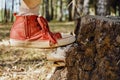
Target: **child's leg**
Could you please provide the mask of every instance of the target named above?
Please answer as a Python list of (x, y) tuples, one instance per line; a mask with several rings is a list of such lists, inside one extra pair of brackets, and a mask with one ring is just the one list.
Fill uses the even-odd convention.
[[(39, 7), (38, 3), (35, 4), (36, 1), (40, 2), (39, 1), (41, 0), (22, 0), (21, 3), (19, 15), (16, 15), (16, 19), (10, 32), (10, 42), (11, 46), (20, 46), (31, 47), (46, 48), (50, 48), (54, 47), (63, 46), (74, 42), (75, 41), (75, 37), (71, 35), (63, 34), (63, 35), (59, 33), (53, 33), (49, 30), (49, 26), (47, 21), (46, 19), (42, 17), (38, 17)], [(27, 1), (31, 1), (32, 2), (27, 2)], [(32, 8), (31, 6), (32, 4)]]
[(31, 9), (32, 9), (39, 5), (41, 1), (42, 0), (23, 0), (24, 3)]
[(20, 8), (19, 15), (38, 15), (39, 13), (39, 8), (40, 0), (34, 0), (36, 1), (32, 0), (21, 0), (21, 4)]

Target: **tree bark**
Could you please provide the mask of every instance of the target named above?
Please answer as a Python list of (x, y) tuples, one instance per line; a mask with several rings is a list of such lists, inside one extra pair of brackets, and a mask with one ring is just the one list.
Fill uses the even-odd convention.
[[(67, 67), (67, 71), (63, 72), (66, 73), (66, 78), (64, 78), (60, 77), (60, 80), (116, 80), (120, 80), (120, 26), (120, 18), (116, 17), (108, 17), (92, 16), (88, 16), (90, 15), (82, 17), (80, 23), (82, 23), (78, 26), (80, 27), (78, 33), (77, 32), (78, 36), (76, 38), (76, 43), (73, 43), (72, 45), (67, 52), (66, 59), (66, 67), (59, 69), (62, 70), (59, 74), (63, 74), (62, 73)], [(52, 80), (59, 80), (58, 78), (52, 78)], [(58, 75), (53, 75), (53, 76), (57, 76)], [(56, 70), (55, 74), (56, 74), (57, 70)]]
[(63, 67), (58, 67), (55, 72), (54, 74), (55, 75), (51, 77), (50, 80), (67, 80), (67, 68)]
[(120, 43), (120, 22), (119, 18), (115, 17), (110, 17), (108, 18), (96, 16), (86, 16), (81, 19), (81, 25), (78, 34), (76, 42), (76, 44), (73, 44), (73, 45), (69, 50), (67, 53), (66, 63), (68, 71), (67, 78), (69, 80), (120, 80)]

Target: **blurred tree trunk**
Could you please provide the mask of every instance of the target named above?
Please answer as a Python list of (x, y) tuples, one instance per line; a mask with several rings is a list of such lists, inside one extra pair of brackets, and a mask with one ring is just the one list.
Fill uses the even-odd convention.
[(62, 21), (63, 13), (62, 9), (63, 9), (62, 5), (63, 7), (63, 2), (64, 1), (60, 0), (60, 16), (59, 21)]
[(44, 0), (45, 2), (45, 16), (48, 21), (50, 21), (50, 17), (49, 10), (49, 0)]
[(79, 24), (77, 25), (81, 28), (78, 29), (78, 35), (76, 38), (76, 43), (73, 43), (70, 48), (66, 51), (66, 66), (64, 67), (57, 68), (50, 80), (120, 80), (120, 41), (120, 22), (118, 17), (110, 17), (92, 16), (88, 15), (81, 18), (80, 25)]
[(83, 14), (85, 15), (89, 14), (89, 4), (90, 0), (84, 0), (83, 9)]
[(109, 15), (110, 15), (110, 0), (97, 0), (96, 9), (96, 15), (104, 16)]
[(4, 22), (7, 23), (8, 22), (7, 17), (8, 13), (7, 15), (7, 1), (5, 0), (5, 5), (4, 16)]
[(83, 5), (83, 0), (68, 0), (69, 6), (69, 10), (68, 8), (69, 14), (69, 21), (70, 21), (79, 17), (80, 17), (81, 13), (82, 13)]
[(83, 13), (83, 6), (84, 0), (76, 0), (76, 7), (74, 16), (76, 20), (77, 19), (80, 18), (80, 17)]
[(53, 18), (56, 19), (57, 17), (57, 0), (53, 0), (54, 6), (53, 5), (54, 13), (53, 11), (54, 15)]
[(53, 20), (54, 15), (54, 11), (53, 4), (54, 6), (53, 0), (50, 0), (50, 6), (51, 16), (51, 20)]
[(58, 21), (62, 21), (63, 14), (62, 9), (62, 0), (58, 0), (58, 4), (57, 13), (58, 11), (57, 15), (57, 19)]
[[(68, 72), (67, 77), (69, 78), (65, 80), (120, 80), (120, 47), (118, 46), (120, 42), (117, 41), (120, 39), (116, 38), (119, 36), (119, 32), (120, 28), (119, 29), (120, 23), (118, 22), (120, 22), (118, 17), (110, 17), (92, 16), (85, 16), (81, 18), (81, 25), (79, 25), (80, 27), (76, 41), (76, 44), (73, 44), (66, 54), (66, 64)], [(103, 34), (105, 35), (100, 35)]]
[(70, 4), (68, 8), (68, 16), (69, 14), (68, 20), (71, 21), (72, 21), (72, 5), (71, 4), (72, 0), (68, 0), (68, 4)]
[(118, 4), (117, 2), (118, 5), (119, 15), (120, 17), (120, 0), (118, 0)]
[(4, 22), (5, 9), (4, 11), (5, 4), (5, 0), (1, 0), (2, 5), (1, 8), (2, 6), (1, 15), (1, 20), (3, 24)]
[(44, 0), (42, 0), (42, 4), (40, 13), (41, 13), (42, 16), (45, 16), (45, 5)]
[(12, 13), (14, 12), (14, 0), (12, 0), (12, 9), (11, 18), (11, 22), (13, 22), (14, 17)]
[[(0, 5), (1, 8), (0, 13), (1, 14), (0, 17), (1, 20), (0, 20), (2, 23), (2, 11), (3, 13), (2, 9), (2, 5)], [(0, 2), (2, 3), (4, 1), (1, 0)]]

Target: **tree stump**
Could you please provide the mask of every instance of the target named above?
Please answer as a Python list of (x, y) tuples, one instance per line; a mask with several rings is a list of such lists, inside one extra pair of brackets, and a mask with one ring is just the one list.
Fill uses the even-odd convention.
[[(79, 27), (80, 27), (76, 36), (76, 43), (73, 44), (67, 52), (66, 59), (66, 66), (65, 70), (67, 68), (66, 74), (66, 78), (60, 80), (120, 80), (120, 18), (114, 17), (107, 17), (93, 16), (89, 16), (89, 15), (81, 18), (81, 23)], [(57, 78), (55, 79), (55, 78), (51, 80), (58, 80)]]
[(77, 40), (76, 44), (75, 44), (71, 47), (67, 53), (66, 63), (68, 71), (68, 72), (67, 76), (68, 80), (120, 80), (120, 22), (119, 18), (113, 17), (108, 17), (90, 16), (86, 16), (81, 18), (81, 25), (79, 31), (78, 30)]

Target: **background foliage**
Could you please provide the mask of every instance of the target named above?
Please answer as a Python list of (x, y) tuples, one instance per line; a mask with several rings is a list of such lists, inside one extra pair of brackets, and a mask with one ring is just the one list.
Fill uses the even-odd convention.
[[(42, 0), (42, 4), (41, 2), (40, 7), (39, 14), (43, 16), (49, 21), (53, 20), (56, 21), (71, 21), (75, 19), (80, 17), (81, 16), (89, 14), (92, 15), (98, 15), (103, 16), (110, 15), (119, 16), (120, 14), (120, 0)], [(13, 13), (17, 13), (19, 12), (20, 0), (0, 0), (0, 22), (6, 23), (7, 22), (13, 22), (14, 18)]]

